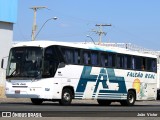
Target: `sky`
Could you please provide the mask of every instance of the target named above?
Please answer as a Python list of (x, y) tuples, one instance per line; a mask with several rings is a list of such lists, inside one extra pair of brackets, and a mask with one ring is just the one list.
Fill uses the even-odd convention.
[[(29, 8), (36, 6), (45, 6), (49, 9), (42, 9), (37, 11), (37, 33), (43, 25), (44, 26), (37, 36), (35, 40), (48, 40), (70, 42), (82, 42), (86, 41), (91, 42), (91, 38), (87, 37), (88, 34), (96, 43), (98, 40), (98, 35), (95, 31), (100, 29), (94, 25), (99, 24), (110, 24), (113, 26), (103, 27), (103, 31), (108, 33), (102, 37), (102, 42), (127, 43), (135, 44), (142, 47), (154, 50), (160, 50), (160, 0), (18, 0), (18, 14), (17, 21), (14, 25), (14, 41), (27, 41), (31, 40), (31, 36), (33, 21), (33, 10)], [(48, 19), (53, 18), (53, 17), (57, 17), (59, 19), (55, 20), (50, 20)], [(47, 20), (48, 22), (44, 25)]]

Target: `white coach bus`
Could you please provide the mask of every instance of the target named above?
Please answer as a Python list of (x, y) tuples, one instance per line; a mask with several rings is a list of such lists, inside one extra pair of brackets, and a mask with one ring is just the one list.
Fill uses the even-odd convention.
[(96, 100), (101, 105), (109, 105), (113, 102), (119, 102), (123, 105), (127, 105), (129, 106), (134, 105), (136, 100), (156, 100), (157, 94), (157, 60), (156, 56), (150, 54), (146, 54), (115, 47), (110, 47), (91, 44), (70, 43), (49, 41), (30, 41), (16, 44), (10, 51), (6, 73), (6, 96), (10, 98), (31, 98), (32, 104), (42, 104), (43, 101), (58, 101), (62, 105), (68, 105), (72, 103), (72, 99), (91, 99)]

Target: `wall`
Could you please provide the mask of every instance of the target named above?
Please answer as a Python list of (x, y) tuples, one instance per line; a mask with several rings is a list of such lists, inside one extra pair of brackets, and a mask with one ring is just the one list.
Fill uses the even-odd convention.
[[(0, 64), (3, 57), (4, 59), (4, 57), (8, 56), (10, 48), (11, 48), (13, 40), (13, 24), (16, 23), (17, 19), (17, 10), (18, 0), (0, 0)], [(5, 77), (5, 73), (6, 71), (0, 67), (0, 97), (3, 97), (4, 95), (4, 91)], [(6, 58), (5, 61), (5, 65), (7, 61), (7, 60)]]
[[(8, 56), (9, 50), (10, 49), (12, 45), (13, 33), (13, 24), (11, 23), (0, 22), (0, 63), (2, 59), (2, 58)], [(0, 95), (1, 97), (3, 93), (4, 95), (4, 87), (3, 87), (5, 83), (5, 71), (6, 73), (5, 69), (1, 69), (0, 67)], [(5, 61), (5, 65), (7, 61), (7, 60), (6, 58)]]
[(0, 21), (12, 23), (16, 23), (17, 19), (17, 9), (18, 1), (16, 0), (0, 0)]

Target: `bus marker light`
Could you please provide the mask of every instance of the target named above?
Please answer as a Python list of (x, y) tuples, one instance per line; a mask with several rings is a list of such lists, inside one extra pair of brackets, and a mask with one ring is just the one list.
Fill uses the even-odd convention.
[(50, 88), (45, 88), (45, 91), (50, 91)]

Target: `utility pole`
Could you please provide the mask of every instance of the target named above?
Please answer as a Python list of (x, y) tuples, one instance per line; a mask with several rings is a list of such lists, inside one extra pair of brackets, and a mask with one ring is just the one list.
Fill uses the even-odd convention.
[(32, 41), (36, 40), (35, 39), (35, 35), (37, 27), (36, 22), (36, 14), (37, 10), (46, 8), (48, 7), (42, 6), (35, 6), (30, 9), (33, 9), (34, 13), (33, 21), (32, 32)]
[(94, 31), (92, 32), (97, 32), (95, 33), (99, 35), (99, 44), (103, 43), (102, 42), (102, 35), (106, 35), (106, 32), (103, 32), (103, 31), (102, 27), (107, 26), (113, 26), (110, 24), (96, 24), (95, 26), (99, 27), (99, 30), (98, 31)]

